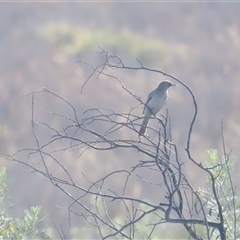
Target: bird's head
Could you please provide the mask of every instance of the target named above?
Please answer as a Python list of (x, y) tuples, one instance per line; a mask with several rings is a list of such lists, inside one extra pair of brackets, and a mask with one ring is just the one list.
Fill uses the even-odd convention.
[(161, 82), (160, 82), (158, 86), (158, 89), (164, 90), (168, 90), (170, 87), (174, 86), (178, 86), (178, 85), (169, 81), (165, 80)]

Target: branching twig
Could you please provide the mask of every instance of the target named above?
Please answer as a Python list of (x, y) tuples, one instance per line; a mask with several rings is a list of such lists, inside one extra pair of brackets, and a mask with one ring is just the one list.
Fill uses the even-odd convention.
[[(32, 116), (31, 120), (32, 126), (32, 131), (36, 145), (36, 149), (25, 149), (29, 158), (39, 155), (41, 164), (36, 164), (32, 161), (24, 162), (17, 158), (18, 153), (8, 158), (30, 168), (33, 173), (38, 173), (49, 179), (51, 183), (73, 202), (68, 207), (70, 225), (72, 214), (81, 217), (89, 224), (96, 227), (99, 236), (103, 239), (117, 238), (121, 236), (125, 239), (132, 239), (145, 236), (137, 225), (143, 223), (145, 219), (154, 219), (146, 225), (152, 227), (148, 234), (148, 240), (157, 231), (160, 224), (170, 223), (184, 226), (189, 235), (195, 239), (202, 239), (194, 226), (199, 225), (205, 226), (208, 238), (210, 238), (210, 228), (218, 229), (221, 235), (221, 239), (225, 239), (223, 227), (224, 223), (221, 206), (215, 186), (215, 178), (209, 169), (198, 163), (192, 156), (191, 149), (191, 137), (197, 114), (197, 102), (191, 89), (182, 80), (162, 71), (146, 67), (137, 59), (141, 67), (130, 67), (125, 65), (121, 58), (101, 49), (101, 53), (105, 58), (104, 62), (96, 67), (84, 62), (91, 69), (91, 73), (82, 86), (81, 92), (92, 77), (97, 73), (97, 78), (104, 77), (110, 78), (121, 84), (122, 89), (132, 98), (138, 101), (139, 105), (122, 113), (109, 109), (90, 108), (83, 112), (82, 119), (78, 119), (77, 110), (70, 102), (53, 92), (44, 88), (39, 92), (32, 93)], [(172, 142), (171, 121), (169, 112), (161, 119), (156, 116), (152, 117), (160, 123), (158, 128), (149, 127), (153, 137), (143, 137), (143, 141), (139, 141), (137, 134), (141, 117), (134, 113), (135, 109), (144, 104), (135, 93), (126, 88), (122, 80), (115, 75), (109, 73), (111, 69), (123, 69), (135, 71), (139, 70), (158, 73), (171, 78), (185, 88), (190, 95), (193, 103), (193, 114), (187, 135), (186, 151), (189, 160), (202, 170), (208, 173), (212, 181), (212, 189), (217, 203), (219, 214), (219, 224), (208, 220), (203, 201), (197, 191), (192, 186), (183, 171), (182, 167), (183, 163), (179, 154), (179, 150), (176, 143)], [(140, 154), (141, 158), (136, 164), (130, 161), (132, 156), (128, 155), (127, 159), (122, 158), (122, 162), (127, 161), (131, 163), (129, 169), (112, 170), (94, 181), (80, 169), (80, 175), (87, 182), (78, 184), (71, 171), (55, 155), (68, 151), (77, 152), (77, 156), (82, 159), (89, 152), (106, 153), (105, 157), (109, 156), (109, 152), (117, 150), (126, 152), (131, 150), (131, 154)], [(40, 126), (48, 130), (52, 134), (50, 139), (42, 144), (35, 130), (35, 94), (46, 94), (62, 103), (72, 111), (73, 118), (57, 113), (46, 111), (55, 119), (64, 119), (64, 126), (57, 127), (51, 123), (38, 121)], [(145, 199), (134, 195), (134, 179), (141, 179), (143, 183), (150, 187), (154, 187), (157, 196), (149, 196)], [(109, 211), (109, 203), (115, 203), (115, 207), (121, 206), (123, 222), (118, 222)], [(158, 182), (150, 180), (153, 171), (157, 177)], [(118, 183), (118, 188), (109, 187), (110, 182)], [(196, 201), (200, 204), (199, 210), (194, 212)], [(129, 134), (123, 138), (120, 133), (127, 130)], [(224, 139), (222, 134), (225, 158), (227, 162)], [(98, 168), (105, 168), (100, 162)], [(55, 171), (60, 168), (61, 174)], [(94, 204), (89, 199), (94, 198)], [(196, 199), (191, 201), (190, 197)], [(163, 193), (160, 197), (158, 193)], [(59, 236), (62, 237), (59, 231)]]

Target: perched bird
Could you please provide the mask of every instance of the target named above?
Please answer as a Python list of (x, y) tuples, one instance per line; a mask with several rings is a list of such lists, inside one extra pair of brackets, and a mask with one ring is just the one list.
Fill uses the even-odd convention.
[(148, 122), (151, 116), (156, 114), (156, 113), (160, 111), (166, 101), (168, 97), (168, 89), (173, 86), (177, 86), (177, 84), (172, 83), (169, 81), (163, 81), (159, 83), (158, 87), (149, 94), (143, 110), (144, 118), (139, 132), (139, 136), (143, 136), (145, 134)]

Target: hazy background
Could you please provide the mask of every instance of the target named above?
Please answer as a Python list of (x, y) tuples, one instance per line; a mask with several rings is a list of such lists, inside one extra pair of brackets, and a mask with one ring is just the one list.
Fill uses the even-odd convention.
[[(192, 152), (197, 161), (203, 162), (207, 159), (206, 150), (210, 148), (218, 148), (221, 155), (221, 122), (224, 118), (224, 131), (227, 150), (233, 149), (232, 153), (236, 156), (240, 156), (239, 140), (240, 130), (239, 126), (240, 118), (239, 108), (240, 104), (240, 4), (208, 2), (200, 3), (132, 3), (97, 2), (93, 3), (0, 3), (0, 88), (1, 126), (0, 152), (10, 154), (18, 150), (34, 146), (33, 137), (31, 133), (31, 98), (22, 96), (38, 90), (43, 86), (64, 97), (77, 108), (79, 116), (87, 109), (93, 107), (105, 107), (121, 112), (127, 112), (138, 103), (125, 94), (118, 83), (93, 79), (85, 86), (82, 96), (79, 92), (90, 71), (76, 62), (82, 60), (97, 66), (101, 59), (96, 52), (100, 50), (98, 46), (122, 57), (123, 61), (130, 66), (137, 66), (136, 58), (140, 59), (144, 65), (167, 72), (183, 80), (194, 91), (198, 104), (198, 115), (192, 139)], [(16, 215), (21, 215), (24, 209), (34, 205), (41, 205), (49, 216), (46, 220), (46, 224), (63, 224), (65, 231), (68, 231), (67, 221), (68, 217), (67, 208), (69, 203), (58, 190), (54, 189), (48, 181), (36, 174), (31, 174), (17, 164), (2, 159), (1, 164), (8, 167), (9, 176), (15, 180), (11, 190), (11, 196), (17, 206), (15, 210)], [(130, 161), (124, 153), (116, 153), (100, 156), (94, 152), (90, 152), (82, 158), (71, 158), (75, 155), (67, 155), (66, 163), (75, 178), (79, 176), (79, 169), (90, 177), (95, 177), (119, 167), (119, 163), (123, 168), (126, 161), (138, 162), (138, 155), (132, 155)], [(183, 153), (186, 146), (187, 131), (193, 112), (191, 99), (181, 87), (172, 90), (168, 105), (171, 114), (173, 130), (173, 140), (179, 145)], [(115, 73), (126, 85), (130, 90), (145, 100), (149, 91), (155, 88), (160, 81), (167, 78), (156, 73), (120, 71)], [(49, 110), (58, 109), (67, 114), (58, 102), (39, 97), (38, 107), (42, 120), (50, 118), (45, 113)], [(194, 167), (189, 163), (186, 167), (190, 178), (197, 187), (203, 179), (194, 172)], [(139, 184), (135, 188), (135, 196), (144, 198), (147, 192), (143, 185)], [(61, 125), (57, 120), (52, 118), (52, 124)], [(38, 132), (44, 142), (45, 132)], [(117, 181), (112, 183), (113, 188), (119, 185)], [(238, 161), (235, 169), (239, 168)], [(104, 168), (102, 163), (104, 158)], [(88, 236), (83, 234), (83, 238)]]

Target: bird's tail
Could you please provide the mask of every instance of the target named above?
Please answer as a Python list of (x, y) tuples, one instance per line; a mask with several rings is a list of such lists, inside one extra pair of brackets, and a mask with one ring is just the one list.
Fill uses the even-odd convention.
[(147, 118), (144, 118), (139, 132), (139, 136), (143, 136), (145, 134), (147, 126), (149, 119), (149, 117), (145, 117)]

